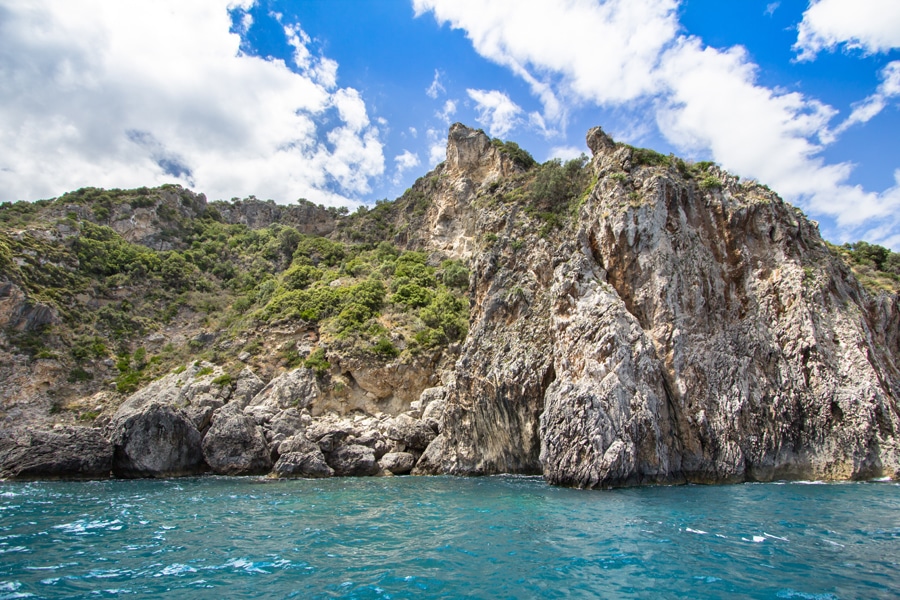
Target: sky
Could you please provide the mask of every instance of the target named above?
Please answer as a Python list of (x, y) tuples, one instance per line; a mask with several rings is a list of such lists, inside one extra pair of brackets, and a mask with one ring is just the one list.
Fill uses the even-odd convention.
[(343, 0), (0, 0), (0, 201), (47, 199), (84, 186), (127, 188), (177, 183), (206, 194), (210, 200), (255, 197), (288, 204), (302, 198), (329, 206), (356, 206), (396, 197), (444, 158), (448, 127), (455, 121), (482, 128), (492, 136), (515, 141), (541, 161), (588, 153), (584, 140), (588, 128), (599, 125), (616, 140), (695, 160), (711, 160), (743, 178), (766, 184), (818, 222), (825, 238), (837, 243), (862, 239), (900, 250), (900, 1), (885, 0)]

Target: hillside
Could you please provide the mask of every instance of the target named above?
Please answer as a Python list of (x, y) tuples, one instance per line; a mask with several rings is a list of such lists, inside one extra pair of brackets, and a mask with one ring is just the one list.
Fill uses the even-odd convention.
[[(765, 480), (777, 477), (864, 478), (898, 473), (900, 318), (897, 297), (900, 255), (863, 242), (838, 248), (823, 242), (814, 223), (763, 185), (742, 181), (716, 167), (615, 143), (597, 128), (587, 134), (593, 158), (539, 165), (522, 148), (457, 124), (449, 132), (447, 159), (396, 200), (351, 213), (300, 202), (286, 207), (252, 198), (219, 203), (177, 186), (132, 190), (81, 189), (53, 200), (0, 205), (0, 418), (9, 435), (0, 452), (0, 471), (10, 476), (152, 476), (214, 471), (309, 476), (395, 472), (483, 474), (503, 472), (542, 473), (551, 483), (590, 487), (660, 482)], [(110, 467), (58, 467), (58, 457), (84, 436), (89, 425), (98, 454), (109, 457)], [(23, 448), (59, 448), (44, 464), (21, 468)], [(171, 435), (133, 437), (153, 422)]]

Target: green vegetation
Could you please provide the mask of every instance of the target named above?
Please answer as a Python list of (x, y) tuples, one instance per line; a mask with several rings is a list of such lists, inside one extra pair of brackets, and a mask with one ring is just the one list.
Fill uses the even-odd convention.
[(722, 181), (717, 177), (713, 175), (707, 175), (704, 179), (700, 181), (699, 186), (702, 190), (707, 191), (718, 190), (723, 187)]
[(843, 258), (852, 269), (864, 286), (873, 291), (887, 291), (891, 293), (900, 293), (900, 253), (894, 252), (887, 248), (862, 241), (853, 243), (846, 243), (841, 246), (828, 245), (832, 252)]
[(527, 171), (534, 167), (538, 164), (531, 154), (514, 142), (508, 141), (503, 141), (498, 138), (491, 139), (492, 145), (497, 148), (500, 152), (509, 156), (516, 165)]
[(671, 158), (667, 156), (650, 149), (644, 148), (630, 147), (632, 151), (632, 162), (634, 166), (669, 166), (671, 163)]
[(309, 357), (303, 362), (303, 366), (313, 370), (318, 377), (322, 377), (331, 367), (330, 363), (326, 360), (324, 348), (319, 348), (310, 353)]
[[(351, 216), (339, 208), (327, 211), (339, 226), (332, 237), (309, 235), (289, 225), (291, 218), (259, 229), (225, 221), (238, 205), (204, 204), (199, 197), (176, 186), (133, 190), (80, 189), (50, 201), (0, 204), (0, 281), (11, 281), (23, 291), (30, 305), (42, 304), (52, 315), (53, 325), (4, 332), (8, 348), (36, 360), (56, 360), (62, 363), (63, 380), (97, 389), (110, 384), (121, 394), (130, 393), (156, 377), (183, 370), (184, 363), (198, 359), (224, 366), (237, 364), (238, 356), (246, 352), (249, 361), (289, 368), (308, 364), (322, 375), (328, 368), (323, 352), (304, 357), (294, 347), (276, 351), (265, 339), (267, 327), (308, 328), (337, 355), (367, 355), (379, 361), (405, 357), (464, 338), (468, 321), (468, 270), (461, 260), (434, 261), (424, 252), (403, 252), (396, 246), (398, 225), (424, 214), (440, 178), (422, 178), (397, 202), (380, 202)], [(146, 245), (128, 242), (111, 227), (136, 213), (155, 227), (155, 237)], [(164, 336), (187, 327), (186, 341), (143, 347), (149, 335)], [(216, 384), (229, 385), (231, 375), (221, 375)]]

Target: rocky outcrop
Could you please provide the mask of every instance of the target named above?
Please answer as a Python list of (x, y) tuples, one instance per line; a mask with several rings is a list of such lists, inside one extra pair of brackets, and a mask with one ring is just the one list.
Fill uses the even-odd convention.
[[(554, 245), (529, 236), (521, 253), (492, 249), (474, 258), (474, 312), (470, 332), (447, 392), (441, 432), (419, 461), (415, 471), (467, 474), (540, 471), (552, 483), (588, 488), (663, 482), (723, 482), (782, 478), (863, 478), (896, 474), (900, 468), (897, 352), (898, 298), (870, 296), (828, 250), (813, 223), (765, 187), (739, 181), (714, 167), (701, 174), (671, 160), (669, 166), (643, 166), (630, 147), (616, 144), (598, 128), (588, 133), (596, 182), (579, 207), (578, 216)], [(475, 185), (484, 177), (485, 146), (468, 140), (456, 163)], [(528, 235), (514, 225), (514, 209), (477, 219), (476, 229)]]
[(98, 479), (110, 477), (113, 460), (113, 447), (100, 430), (82, 427), (63, 427), (51, 430), (19, 428), (0, 431), (0, 479)]
[(130, 478), (153, 477), (171, 477), (197, 474), (206, 470), (201, 444), (201, 435), (189, 416), (179, 409), (156, 403), (151, 403), (134, 409), (130, 408), (120, 409), (113, 418), (109, 427), (110, 437), (114, 452), (113, 459), (113, 473), (118, 477)]

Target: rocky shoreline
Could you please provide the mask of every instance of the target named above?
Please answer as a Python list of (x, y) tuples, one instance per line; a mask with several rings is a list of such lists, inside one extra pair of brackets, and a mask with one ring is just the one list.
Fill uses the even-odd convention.
[(317, 395), (319, 384), (313, 369), (301, 368), (286, 373), (266, 385), (248, 368), (232, 383), (216, 383), (223, 371), (209, 363), (199, 362), (152, 384), (130, 397), (103, 427), (12, 428), (0, 431), (0, 479), (78, 479), (179, 477), (211, 473), (222, 475), (266, 475), (277, 478), (394, 475), (416, 473), (416, 465), (440, 431), (444, 388), (427, 388), (409, 410), (392, 417), (383, 413), (371, 417), (360, 413), (343, 416), (333, 413), (312, 417), (311, 402)]

